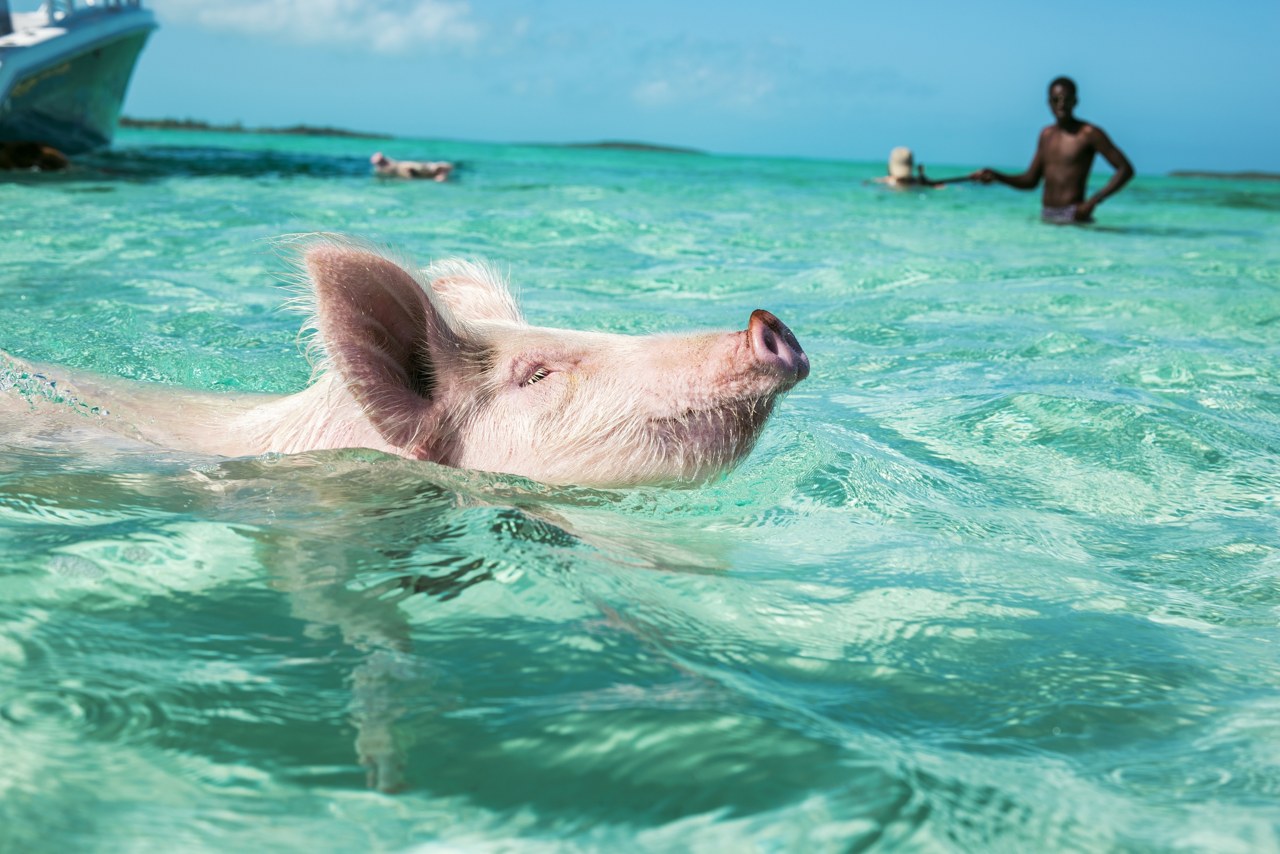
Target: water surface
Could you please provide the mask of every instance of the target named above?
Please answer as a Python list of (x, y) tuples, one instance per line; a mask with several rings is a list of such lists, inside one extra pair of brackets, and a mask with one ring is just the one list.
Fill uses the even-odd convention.
[[(0, 456), (0, 849), (53, 851), (526, 849), (571, 850), (1280, 850), (1280, 463), (1280, 186), (1262, 183), (1140, 176), (1085, 228), (1040, 225), (1034, 194), (967, 186), (903, 194), (864, 184), (882, 165), (473, 144), (134, 131), (66, 176), (15, 176), (1, 183), (0, 348), (24, 358), (142, 380), (212, 390), (292, 392), (310, 375), (282, 289), (279, 235), (330, 230), (374, 239), (422, 262), (451, 255), (485, 258), (510, 274), (533, 323), (631, 333), (744, 327), (752, 308), (767, 307), (796, 331), (814, 371), (783, 403), (751, 456), (730, 475), (694, 490), (585, 491), (450, 469), (354, 450), (249, 459), (201, 457), (100, 441), (43, 441), (10, 424)], [(367, 172), (372, 150), (464, 164), (450, 184), (376, 181)], [(359, 751), (386, 757), (381, 773), (403, 780), (398, 795), (368, 789)]]

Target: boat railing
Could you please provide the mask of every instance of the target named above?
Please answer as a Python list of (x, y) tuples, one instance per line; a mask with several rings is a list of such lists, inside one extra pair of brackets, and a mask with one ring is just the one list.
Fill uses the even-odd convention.
[(36, 28), (55, 24), (76, 16), (141, 8), (141, 0), (11, 0), (0, 0), (0, 38), (8, 35), (18, 29)]
[(101, 10), (109, 10), (127, 8), (135, 8), (140, 6), (140, 0), (45, 0), (41, 5), (41, 11), (45, 12), (51, 22), (61, 20), (79, 13)]

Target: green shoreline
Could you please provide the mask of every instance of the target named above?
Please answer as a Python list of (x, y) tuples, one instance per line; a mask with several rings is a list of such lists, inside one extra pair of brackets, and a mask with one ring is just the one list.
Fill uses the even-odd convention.
[(609, 140), (594, 142), (566, 143), (559, 143), (543, 144), (557, 147), (636, 151), (699, 155), (706, 155), (704, 151), (691, 148), (638, 142)]
[(1198, 170), (1176, 170), (1169, 173), (1170, 177), (1187, 178), (1205, 178), (1254, 181), (1280, 181), (1280, 173), (1260, 171), (1247, 171), (1225, 172)]
[[(358, 131), (326, 126), (313, 126), (302, 124), (285, 127), (247, 127), (239, 123), (221, 125), (193, 119), (142, 119), (123, 116), (118, 120), (121, 128), (233, 133), (246, 133), (309, 136), (324, 136), (384, 140), (398, 138), (389, 134)], [(692, 148), (631, 141), (604, 140), (595, 142), (557, 143), (528, 143), (524, 144), (553, 147), (634, 151), (702, 155), (707, 152)], [(1280, 173), (1261, 171), (1172, 170), (1168, 175), (1177, 178), (1201, 178), (1255, 181), (1280, 181)]]
[[(231, 124), (216, 124), (196, 119), (145, 119), (123, 116), (119, 120), (119, 127), (133, 129), (177, 130), (181, 131), (268, 134), (306, 136), (324, 136), (367, 139), (388, 140), (398, 138), (389, 134), (358, 131), (326, 126), (313, 126), (302, 124), (285, 127), (247, 127), (238, 122)], [(690, 148), (631, 141), (604, 140), (597, 142), (559, 143), (525, 143), (531, 145), (553, 147), (640, 151), (700, 155), (706, 152)]]
[(375, 139), (393, 139), (390, 135), (366, 132), (354, 131), (333, 127), (298, 125), (277, 128), (267, 127), (246, 127), (239, 123), (220, 125), (192, 119), (140, 119), (124, 116), (119, 118), (119, 128), (237, 133), (273, 134), (307, 136), (330, 136)]

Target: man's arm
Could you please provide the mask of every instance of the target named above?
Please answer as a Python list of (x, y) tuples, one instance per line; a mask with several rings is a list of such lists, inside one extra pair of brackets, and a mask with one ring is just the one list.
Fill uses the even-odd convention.
[(1102, 155), (1115, 170), (1109, 181), (1093, 196), (1081, 204), (1077, 210), (1077, 219), (1086, 220), (1090, 218), (1094, 209), (1104, 200), (1118, 191), (1133, 178), (1135, 171), (1125, 154), (1113, 143), (1102, 129), (1091, 125), (1090, 130), (1090, 141), (1098, 153)]
[(1043, 176), (1043, 154), (1044, 140), (1046, 131), (1042, 131), (1032, 161), (1025, 172), (1015, 175), (1009, 175), (990, 168), (981, 169), (971, 174), (973, 179), (982, 183), (989, 183), (996, 181), (1021, 190), (1034, 189), (1040, 182)]
[(916, 181), (919, 185), (931, 187), (938, 186), (939, 182), (927, 178), (923, 164), (917, 164), (917, 176)]

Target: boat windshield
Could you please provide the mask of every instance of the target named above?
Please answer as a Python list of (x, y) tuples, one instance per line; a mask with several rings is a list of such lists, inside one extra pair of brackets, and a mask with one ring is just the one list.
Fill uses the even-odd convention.
[(4, 17), (6, 10), (10, 15), (15, 29), (34, 26), (39, 26), (58, 22), (75, 15), (113, 9), (141, 7), (141, 0), (0, 0), (0, 17)]

